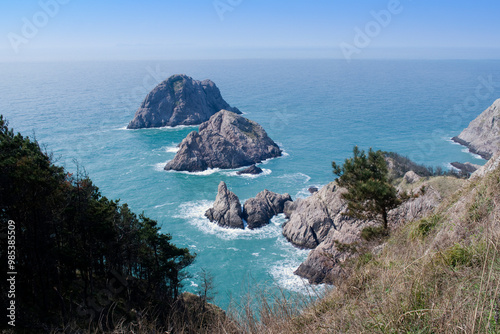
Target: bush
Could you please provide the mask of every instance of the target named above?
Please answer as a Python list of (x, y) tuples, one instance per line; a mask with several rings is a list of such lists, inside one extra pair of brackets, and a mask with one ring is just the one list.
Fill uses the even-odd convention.
[(422, 219), (414, 223), (410, 228), (411, 228), (410, 233), (409, 235), (411, 239), (422, 239), (424, 238), (431, 233), (431, 232), (437, 225), (442, 219), (442, 217), (438, 215), (434, 215), (427, 218)]
[(371, 226), (364, 228), (361, 232), (361, 238), (367, 241), (370, 241), (384, 238), (388, 236), (389, 234), (387, 229), (382, 226)]

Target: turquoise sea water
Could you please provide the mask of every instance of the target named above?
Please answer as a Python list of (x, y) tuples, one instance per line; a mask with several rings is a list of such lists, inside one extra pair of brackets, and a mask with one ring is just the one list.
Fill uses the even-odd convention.
[[(199, 273), (204, 269), (214, 277), (217, 304), (226, 307), (231, 299), (237, 301), (257, 283), (262, 289), (276, 286), (301, 293), (306, 290), (305, 283), (292, 273), (307, 256), (307, 251), (295, 249), (281, 235), (282, 216), (275, 218), (270, 225), (256, 231), (235, 231), (222, 229), (204, 219), (203, 214), (215, 199), (218, 183), (222, 180), (244, 201), (265, 188), (278, 193), (289, 192), (293, 198), (308, 196), (308, 186), (321, 186), (333, 180), (331, 161), (341, 161), (350, 155), (353, 145), (400, 152), (423, 164), (445, 167), (452, 161), (485, 163), (449, 140), (500, 96), (500, 61), (371, 60), (347, 62), (340, 60), (237, 60), (227, 61), (0, 63), (0, 111), (15, 130), (37, 138), (69, 171), (76, 171), (75, 159), (80, 164), (108, 198), (119, 198), (133, 209), (159, 221), (164, 232), (172, 234), (175, 244), (188, 247), (199, 256), (189, 270), (190, 276), (185, 282), (186, 289), (195, 291), (200, 283)], [(175, 155), (175, 147), (194, 127), (130, 130), (124, 129), (146, 95), (160, 81), (175, 73), (185, 73), (198, 80), (210, 78), (217, 84), (227, 102), (243, 111), (247, 117), (261, 124), (285, 152), (283, 157), (262, 163), (264, 174), (257, 177), (237, 176), (234, 171), (211, 171), (195, 174), (163, 171), (163, 165)]]

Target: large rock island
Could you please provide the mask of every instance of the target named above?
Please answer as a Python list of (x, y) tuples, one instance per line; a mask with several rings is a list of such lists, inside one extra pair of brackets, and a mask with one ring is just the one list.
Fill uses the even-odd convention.
[(213, 115), (222, 109), (229, 110), (240, 115), (242, 113), (236, 108), (232, 107), (223, 99), (219, 90), (215, 84), (210, 80), (197, 81), (186, 75), (174, 75), (161, 83), (148, 94), (140, 107), (137, 111), (134, 118), (129, 124), (127, 128), (132, 129), (185, 125), (197, 125), (208, 120)]
[(199, 132), (193, 131), (180, 143), (179, 150), (174, 158), (166, 164), (165, 170), (170, 170), (196, 172), (206, 170), (210, 168), (232, 169), (259, 163), (267, 159), (281, 156), (281, 151), (277, 144), (271, 139), (260, 125), (233, 112), (226, 110), (221, 110), (210, 118), (207, 122), (202, 123), (199, 128)]
[(487, 109), (476, 118), (469, 125), (458, 137), (451, 138), (456, 142), (469, 148), (470, 152), (477, 154), (488, 160), (496, 153), (500, 151), (500, 99), (498, 99)]

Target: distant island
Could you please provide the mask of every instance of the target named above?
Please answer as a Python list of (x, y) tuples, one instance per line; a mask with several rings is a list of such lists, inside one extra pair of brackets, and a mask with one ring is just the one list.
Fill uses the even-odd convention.
[(149, 93), (135, 114), (134, 118), (127, 126), (128, 129), (134, 129), (184, 125), (198, 125), (206, 121), (214, 114), (223, 109), (231, 111), (236, 114), (241, 114), (238, 108), (232, 107), (222, 98), (220, 91), (213, 81), (209, 80), (198, 81), (184, 74), (177, 74), (170, 77), (166, 80), (162, 82)]

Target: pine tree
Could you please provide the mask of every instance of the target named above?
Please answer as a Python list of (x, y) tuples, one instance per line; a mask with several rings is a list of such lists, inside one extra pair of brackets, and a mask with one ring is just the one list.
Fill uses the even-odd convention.
[(342, 196), (347, 201), (348, 207), (348, 215), (356, 218), (363, 219), (378, 220), (382, 222), (384, 228), (388, 229), (388, 212), (400, 204), (402, 199), (398, 198), (397, 190), (390, 182), (387, 164), (382, 151), (374, 151), (370, 148), (367, 156), (364, 151), (355, 146), (353, 150), (353, 157), (345, 160), (344, 164), (340, 166), (336, 163), (332, 161), (333, 173), (338, 176), (337, 181), (338, 185), (348, 190)]

